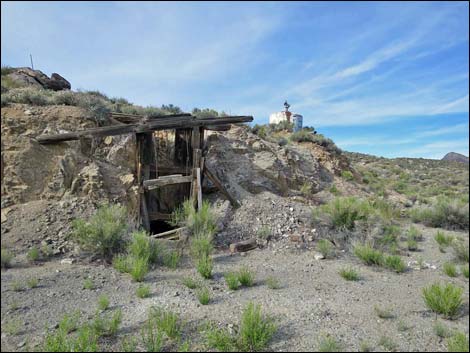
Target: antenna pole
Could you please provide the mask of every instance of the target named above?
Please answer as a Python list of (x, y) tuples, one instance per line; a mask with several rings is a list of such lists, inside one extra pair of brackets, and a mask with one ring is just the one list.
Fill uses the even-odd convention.
[(30, 54), (31, 67), (33, 71), (34, 70), (33, 61), (32, 54)]

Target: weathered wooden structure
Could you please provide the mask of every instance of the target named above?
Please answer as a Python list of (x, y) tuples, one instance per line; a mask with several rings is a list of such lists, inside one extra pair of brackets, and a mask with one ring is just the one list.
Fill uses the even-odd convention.
[[(50, 144), (73, 140), (78, 140), (124, 134), (134, 134), (136, 143), (135, 170), (135, 178), (139, 186), (139, 201), (138, 220), (147, 231), (155, 232), (159, 228), (164, 231), (166, 227), (158, 227), (158, 223), (162, 225), (170, 218), (171, 211), (189, 197), (199, 208), (202, 202), (202, 177), (206, 176), (229, 200), (233, 206), (238, 207), (239, 203), (226, 189), (216, 175), (204, 162), (203, 150), (205, 130), (224, 131), (230, 129), (231, 124), (244, 123), (254, 120), (251, 116), (231, 116), (212, 118), (198, 118), (189, 114), (178, 114), (153, 117), (116, 113), (110, 113), (110, 120), (113, 125), (74, 132), (51, 135), (44, 135), (37, 137), (37, 141), (42, 144)], [(167, 133), (171, 130), (171, 140)]]

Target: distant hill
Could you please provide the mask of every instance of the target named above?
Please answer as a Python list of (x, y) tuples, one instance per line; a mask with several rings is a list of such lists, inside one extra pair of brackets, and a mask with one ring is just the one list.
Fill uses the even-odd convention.
[(463, 163), (469, 163), (469, 157), (467, 157), (461, 154), (453, 152), (448, 152), (442, 159), (442, 160), (451, 161), (455, 161)]

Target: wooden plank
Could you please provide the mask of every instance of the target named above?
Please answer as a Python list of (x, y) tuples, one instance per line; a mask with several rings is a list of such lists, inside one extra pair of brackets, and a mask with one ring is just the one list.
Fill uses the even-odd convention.
[(226, 189), (222, 184), (220, 180), (211, 171), (206, 164), (204, 168), (204, 173), (219, 190), (221, 193), (225, 195), (230, 202), (232, 206), (236, 208), (240, 207), (240, 205), (239, 201), (234, 198)]
[(158, 212), (159, 211), (152, 211), (154, 212), (149, 212), (149, 218), (151, 221), (156, 220), (170, 220), (171, 218), (171, 214)]
[(146, 190), (151, 190), (160, 187), (168, 185), (184, 183), (188, 183), (192, 182), (193, 177), (191, 176), (174, 176), (172, 177), (163, 177), (165, 178), (160, 177), (156, 179), (152, 179), (143, 181), (143, 185)]
[(141, 197), (141, 201), (142, 217), (144, 228), (148, 231), (150, 231), (150, 221), (148, 212), (146, 199), (145, 194), (142, 194)]
[(182, 231), (186, 229), (186, 227), (182, 227), (178, 228), (168, 231), (157, 234), (150, 235), (152, 236), (150, 237), (157, 238), (166, 238), (173, 235), (181, 233)]
[(185, 116), (170, 118), (166, 116), (161, 118), (141, 123), (126, 124), (94, 128), (75, 132), (51, 135), (41, 135), (35, 139), (42, 144), (48, 144), (74, 140), (78, 140), (82, 136), (90, 137), (95, 136), (100, 137), (117, 135), (131, 133), (135, 132), (140, 133), (169, 129), (181, 128), (200, 127), (211, 125), (212, 126), (238, 123), (251, 122), (254, 118), (250, 116), (239, 116), (219, 118), (215, 118), (197, 119), (191, 116)]
[(228, 124), (224, 125), (209, 125), (205, 127), (206, 130), (215, 131), (229, 131), (231, 128), (231, 124)]
[(235, 243), (230, 244), (230, 252), (232, 253), (241, 252), (245, 252), (257, 248), (257, 243), (255, 238), (251, 238), (251, 239)]
[(196, 172), (197, 180), (196, 184), (197, 186), (197, 201), (198, 209), (199, 211), (202, 207), (202, 196), (201, 177), (201, 170), (200, 168), (196, 168)]

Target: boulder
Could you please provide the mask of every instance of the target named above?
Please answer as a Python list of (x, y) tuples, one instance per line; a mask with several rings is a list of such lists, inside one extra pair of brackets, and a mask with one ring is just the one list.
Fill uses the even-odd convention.
[(22, 86), (34, 86), (38, 88), (50, 89), (56, 91), (70, 89), (71, 85), (67, 80), (57, 73), (53, 73), (50, 78), (40, 70), (34, 70), (30, 68), (26, 67), (21, 67), (23, 68), (18, 68), (13, 72), (7, 75), (11, 80)]
[(49, 84), (49, 88), (56, 91), (63, 90), (69, 90), (71, 89), (71, 85), (69, 81), (68, 81), (60, 75), (56, 73), (52, 73), (50, 81)]

